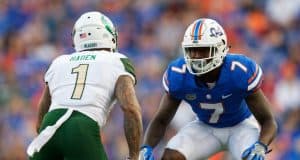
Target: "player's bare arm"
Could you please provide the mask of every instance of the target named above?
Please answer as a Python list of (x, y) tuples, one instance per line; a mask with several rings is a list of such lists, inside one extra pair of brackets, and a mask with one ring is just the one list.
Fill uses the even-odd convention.
[(138, 157), (139, 149), (141, 141), (142, 133), (142, 124), (141, 111), (140, 106), (136, 97), (134, 87), (134, 83), (132, 79), (128, 76), (120, 76), (117, 82), (116, 87), (115, 93), (118, 100), (124, 113), (124, 128), (125, 134), (129, 148), (129, 155), (131, 159), (137, 159)]
[(40, 128), (41, 123), (45, 114), (48, 112), (51, 102), (51, 97), (48, 85), (46, 84), (42, 94), (42, 96), (39, 103), (38, 108), (38, 120), (36, 126), (36, 131), (38, 132)]
[(150, 123), (146, 132), (145, 137), (144, 144), (153, 147), (157, 145), (164, 135), (167, 127), (170, 122), (174, 116), (176, 112), (181, 101), (179, 101), (173, 98), (167, 93), (165, 93), (162, 98), (159, 108), (156, 114), (153, 119)]
[(261, 89), (250, 95), (246, 98), (246, 101), (249, 107), (249, 108), (256, 118), (261, 126), (261, 130), (260, 134), (259, 141), (267, 145), (269, 145), (272, 141), (274, 138), (276, 134), (277, 126), (275, 119), (271, 112), (270, 108), (271, 106), (269, 102), (265, 96), (264, 95)]

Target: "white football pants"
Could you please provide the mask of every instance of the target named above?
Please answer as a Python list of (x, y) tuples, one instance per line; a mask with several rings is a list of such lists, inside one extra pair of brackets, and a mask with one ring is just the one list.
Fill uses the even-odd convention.
[(193, 121), (189, 123), (178, 132), (167, 144), (166, 148), (175, 150), (181, 153), (185, 156), (187, 160), (205, 160), (216, 153), (220, 151), (224, 151), (226, 150), (230, 152), (234, 160), (241, 160), (241, 156), (244, 150), (245, 150), (257, 141), (259, 136), (260, 130), (259, 126), (253, 115), (240, 123), (232, 127), (218, 128), (212, 127), (198, 120)]

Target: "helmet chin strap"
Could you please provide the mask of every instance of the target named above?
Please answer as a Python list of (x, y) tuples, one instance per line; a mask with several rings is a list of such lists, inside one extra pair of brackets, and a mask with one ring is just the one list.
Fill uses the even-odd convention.
[(197, 74), (197, 72), (201, 73), (205, 73), (209, 72), (215, 68), (211, 67), (209, 67), (213, 65), (213, 62), (210, 62), (204, 65), (200, 68), (193, 64), (191, 66), (192, 69), (196, 71)]

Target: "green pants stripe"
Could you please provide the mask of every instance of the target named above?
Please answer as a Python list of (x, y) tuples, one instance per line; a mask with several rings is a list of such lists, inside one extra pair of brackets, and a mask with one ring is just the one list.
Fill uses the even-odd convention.
[[(102, 144), (100, 136), (99, 127), (97, 123), (93, 120), (85, 115), (77, 111), (73, 111), (72, 116), (59, 127), (53, 137), (47, 142), (39, 152), (34, 154), (33, 157), (30, 157), (30, 160), (108, 160)], [(50, 125), (54, 125), (57, 120), (68, 110), (65, 109), (57, 109), (47, 113), (44, 118), (41, 127), (40, 132), (45, 128)]]

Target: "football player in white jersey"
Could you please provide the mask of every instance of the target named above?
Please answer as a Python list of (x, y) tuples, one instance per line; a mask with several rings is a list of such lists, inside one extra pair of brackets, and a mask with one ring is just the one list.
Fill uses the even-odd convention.
[(99, 130), (103, 127), (116, 100), (119, 102), (124, 114), (124, 130), (129, 149), (128, 159), (137, 160), (142, 133), (142, 121), (140, 107), (135, 94), (134, 86), (136, 82), (133, 66), (126, 56), (116, 51), (117, 47), (117, 32), (111, 20), (100, 12), (86, 12), (76, 22), (72, 34), (73, 38), (73, 42), (76, 52), (69, 55), (63, 55), (55, 59), (50, 66), (45, 76), (46, 85), (39, 104), (39, 115), (36, 129), (39, 134), (28, 147), (27, 152), (31, 160), (61, 160), (65, 159), (72, 160), (104, 160), (108, 159), (101, 142)]
[(265, 160), (265, 154), (269, 151), (268, 146), (275, 136), (277, 126), (273, 115), (270, 110), (270, 105), (260, 88), (263, 77), (262, 68), (251, 59), (243, 55), (228, 53), (227, 38), (223, 28), (214, 20), (206, 18), (201, 18), (194, 21), (187, 29), (183, 38), (182, 45), (184, 56), (178, 58), (170, 63), (163, 77), (163, 84), (165, 91), (158, 111), (149, 125), (146, 132), (143, 146), (140, 155), (140, 160), (153, 160), (152, 150), (159, 142), (163, 136), (168, 125), (175, 114), (181, 101), (187, 102), (191, 107), (198, 119), (190, 123), (184, 127), (168, 142), (162, 160), (205, 160), (219, 151), (230, 151), (233, 160)]

